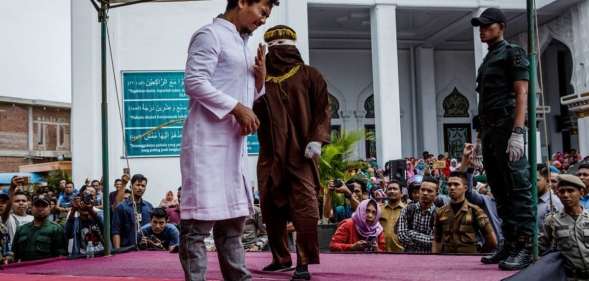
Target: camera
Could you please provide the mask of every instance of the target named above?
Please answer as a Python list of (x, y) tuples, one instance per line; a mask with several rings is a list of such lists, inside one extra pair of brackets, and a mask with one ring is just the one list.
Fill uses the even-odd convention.
[[(335, 188), (339, 188), (344, 186), (344, 183), (341, 179), (338, 179), (334, 180), (334, 186)], [(345, 186), (352, 191), (353, 191), (354, 185), (350, 183), (346, 183)]]
[(376, 247), (376, 237), (374, 236), (370, 236), (366, 238), (367, 246), (365, 249), (365, 252), (374, 252), (377, 250)]
[(87, 205), (94, 205), (94, 200), (92, 194), (85, 192), (80, 196), (82, 202)]

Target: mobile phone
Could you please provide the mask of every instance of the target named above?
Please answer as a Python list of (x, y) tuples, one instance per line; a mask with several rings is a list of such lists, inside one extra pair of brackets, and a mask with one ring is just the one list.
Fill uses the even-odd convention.
[(25, 186), (29, 185), (30, 181), (30, 177), (23, 177), (23, 183), (21, 183)]
[(123, 168), (123, 174), (129, 175), (130, 173), (130, 169), (128, 168)]

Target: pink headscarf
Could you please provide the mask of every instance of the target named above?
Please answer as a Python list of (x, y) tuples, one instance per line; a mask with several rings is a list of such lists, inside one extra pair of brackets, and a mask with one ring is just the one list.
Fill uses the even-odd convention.
[[(358, 206), (356, 210), (352, 215), (352, 219), (354, 223), (356, 229), (359, 234), (363, 237), (377, 237), (384, 231), (379, 221), (381, 216), (381, 212), (376, 201), (372, 199), (368, 199), (362, 201)], [(373, 202), (377, 210), (375, 219), (373, 225), (368, 225), (366, 222), (366, 211), (367, 207), (370, 202)]]

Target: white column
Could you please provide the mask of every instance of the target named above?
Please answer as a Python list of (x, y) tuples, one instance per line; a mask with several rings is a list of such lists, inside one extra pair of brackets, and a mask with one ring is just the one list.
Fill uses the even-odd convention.
[(423, 139), (423, 144), (422, 151), (418, 151), (420, 153), (425, 150), (435, 155), (439, 154), (438, 139), (437, 105), (435, 79), (435, 73), (434, 52), (433, 48), (427, 48), (420, 47), (416, 49), (417, 80), (419, 113), (421, 113), (419, 125)]
[(588, 116), (581, 118), (580, 116), (578, 119), (578, 127), (579, 147), (579, 151), (583, 157), (588, 156), (589, 156), (589, 116)]
[(399, 85), (398, 68), (397, 28), (396, 23), (396, 6), (383, 4), (378, 4), (371, 8), (371, 29), (372, 51), (373, 82), (375, 102), (375, 117), (377, 156), (379, 165), (383, 166), (387, 161), (402, 158)]
[(86, 177), (94, 177), (101, 174), (101, 146), (100, 105), (100, 32), (96, 12), (89, 1), (71, 1), (72, 78), (71, 140), (73, 182), (77, 185), (81, 184)]

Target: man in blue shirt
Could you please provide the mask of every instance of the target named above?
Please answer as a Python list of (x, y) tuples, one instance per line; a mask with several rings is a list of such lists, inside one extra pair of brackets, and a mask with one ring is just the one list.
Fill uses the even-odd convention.
[(137, 238), (137, 231), (140, 227), (149, 223), (153, 206), (152, 204), (142, 199), (146, 189), (147, 182), (147, 178), (141, 174), (137, 174), (132, 177), (131, 181), (133, 196), (122, 202), (113, 210), (112, 227), (112, 236), (113, 247), (116, 249), (137, 245), (136, 236)]
[(158, 250), (167, 250), (171, 252), (176, 251), (179, 243), (179, 230), (172, 224), (168, 223), (168, 217), (166, 211), (162, 208), (156, 208), (152, 210), (150, 223), (143, 226), (138, 236), (139, 246), (141, 249)]
[(74, 197), (76, 194), (76, 192), (74, 188), (74, 184), (71, 182), (67, 182), (64, 191), (59, 195), (58, 202), (57, 201), (58, 206), (57, 206), (61, 213), (62, 212), (68, 212), (71, 208), (72, 201)]

